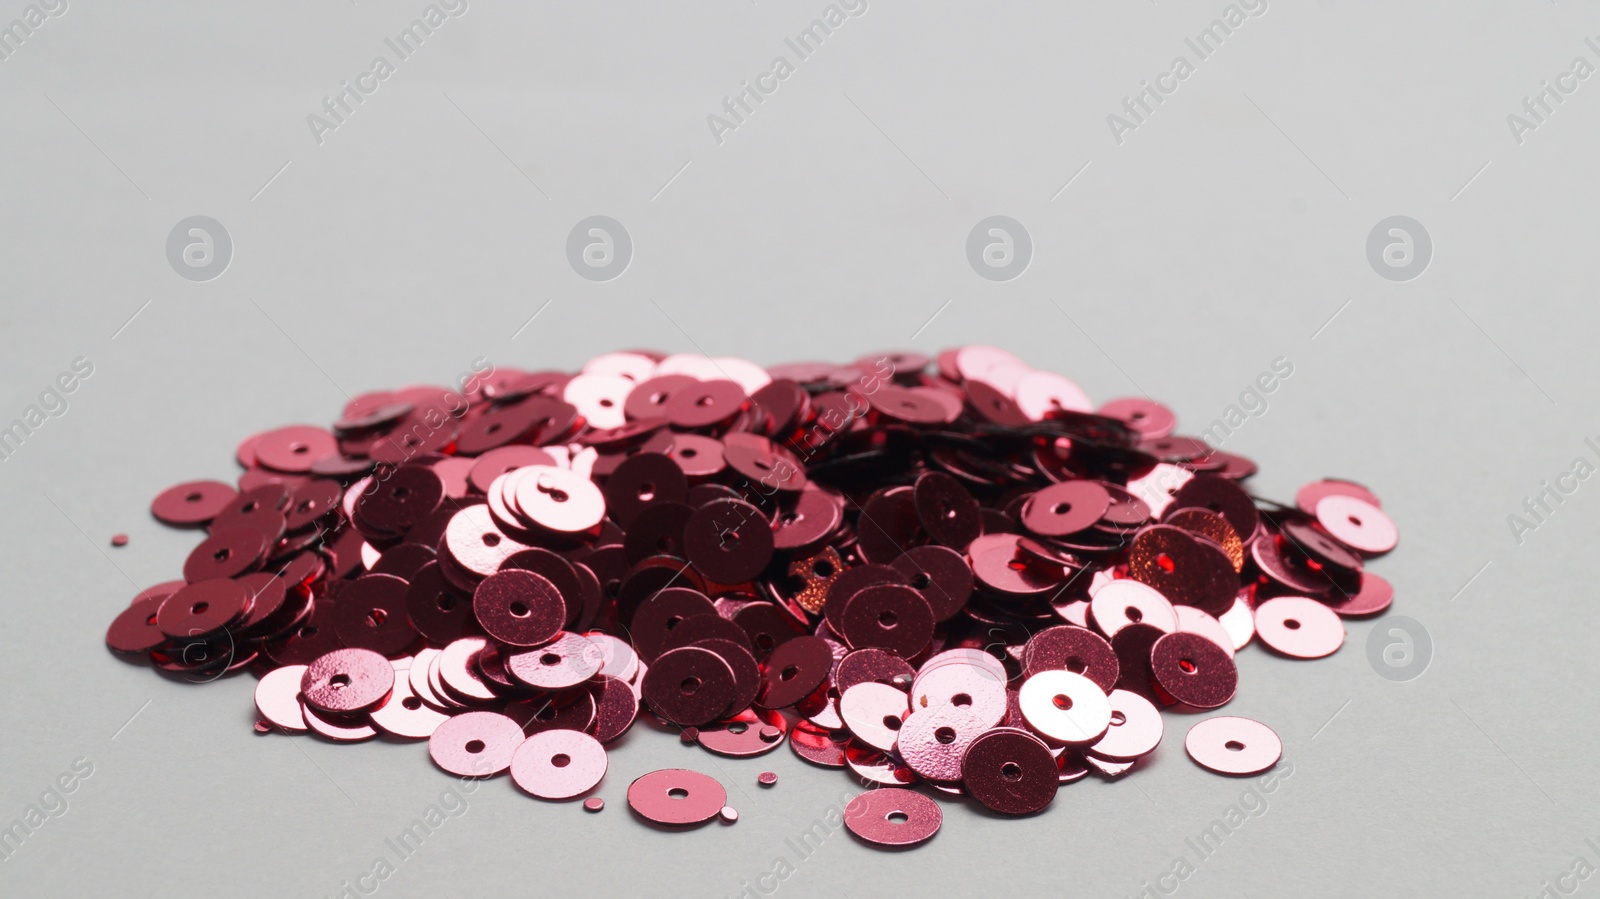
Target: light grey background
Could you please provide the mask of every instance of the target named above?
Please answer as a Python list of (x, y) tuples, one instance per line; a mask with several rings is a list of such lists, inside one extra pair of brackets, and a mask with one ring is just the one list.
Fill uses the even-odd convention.
[[(0, 869), (5, 895), (174, 894), (331, 895), (369, 871), (385, 845), (452, 785), (417, 745), (342, 745), (252, 734), (251, 677), (187, 687), (110, 657), (103, 628), (138, 588), (175, 576), (195, 537), (150, 520), (149, 498), (178, 480), (234, 476), (233, 446), (256, 429), (335, 418), (346, 393), (454, 378), (481, 355), (502, 366), (575, 368), (590, 355), (636, 345), (780, 361), (988, 341), (1077, 380), (1098, 400), (1148, 391), (1198, 432), (1280, 355), (1295, 372), (1225, 447), (1259, 460), (1258, 493), (1288, 499), (1304, 481), (1335, 474), (1370, 484), (1400, 526), (1401, 549), (1371, 567), (1396, 585), (1395, 612), (1423, 622), (1436, 653), (1421, 678), (1396, 684), (1374, 673), (1365, 646), (1375, 622), (1352, 622), (1344, 649), (1316, 663), (1241, 652), (1242, 689), (1227, 711), (1262, 719), (1281, 733), (1293, 776), (1178, 889), (1179, 896), (1533, 895), (1582, 856), (1600, 866), (1594, 660), (1596, 483), (1586, 483), (1519, 546), (1506, 520), (1600, 436), (1593, 294), (1600, 82), (1591, 77), (1519, 145), (1505, 117), (1590, 50), (1600, 11), (1576, 3), (1272, 2), (1202, 62), (1184, 42), (1226, 10), (1222, 0), (977, 4), (869, 0), (719, 145), (706, 120), (827, 7), (821, 0), (725, 0), (688, 4), (469, 1), (319, 146), (305, 120), (425, 8), (421, 0), (232, 3), (71, 1), (0, 64), (0, 423), (19, 415), (76, 356), (92, 359), (94, 374), (0, 469), (0, 635), (0, 824), (18, 816), (80, 756), (95, 772)], [(503, 780), (488, 783), (380, 887), (381, 896), (737, 895), (852, 784), (842, 772), (807, 767), (786, 749), (756, 761), (725, 761), (641, 727), (612, 752), (602, 815), (528, 799)], [(780, 896), (1133, 895), (1155, 880), (1249, 785), (1197, 769), (1180, 745), (1189, 721), (1173, 716), (1155, 762), (1123, 782), (1081, 781), (1036, 819), (1000, 820), (951, 802), (939, 837), (915, 853), (877, 853), (838, 833), (779, 885)], [(630, 819), (626, 783), (660, 766), (691, 766), (722, 778), (742, 816), (738, 825), (662, 834)], [(220, 220), (235, 244), (226, 274), (201, 284), (178, 277), (164, 255), (169, 230), (193, 214)], [(1368, 231), (1392, 214), (1422, 221), (1435, 245), (1431, 265), (1413, 282), (1381, 279), (1366, 261)], [(1015, 281), (980, 279), (966, 261), (967, 232), (991, 215), (1012, 216), (1030, 231), (1034, 258)], [(635, 253), (620, 279), (592, 283), (567, 265), (568, 230), (593, 214), (624, 223)], [(1196, 72), (1119, 146), (1105, 118), (1182, 53)], [(25, 11), (23, 0), (3, 0), (0, 25)], [(754, 786), (768, 767), (782, 776), (776, 790)]]

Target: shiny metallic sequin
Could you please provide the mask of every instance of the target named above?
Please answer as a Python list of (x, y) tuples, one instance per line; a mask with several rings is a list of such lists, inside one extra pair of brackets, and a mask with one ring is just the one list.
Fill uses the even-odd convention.
[(1309, 659), (1327, 656), (1338, 650), (1346, 637), (1344, 626), (1337, 614), (1322, 603), (1305, 597), (1279, 597), (1264, 602), (1256, 607), (1254, 618), (1256, 632), (1267, 646), (1280, 653), (1297, 658)]
[(727, 797), (725, 788), (712, 777), (688, 769), (662, 769), (639, 777), (629, 785), (627, 796), (630, 807), (645, 819), (664, 825), (681, 826), (703, 823), (718, 815), (725, 806)]
[(942, 811), (936, 802), (917, 792), (901, 788), (889, 787), (869, 791), (858, 796), (845, 807), (844, 823), (851, 832), (868, 843), (891, 847), (907, 847), (922, 843), (932, 838), (942, 825)]
[(839, 712), (844, 724), (859, 741), (868, 746), (886, 752), (894, 749), (902, 723), (910, 711), (909, 698), (904, 690), (891, 686), (874, 682), (864, 682), (851, 687), (842, 693), (839, 702)]
[(302, 677), (307, 667), (302, 665), (291, 665), (274, 669), (262, 677), (255, 690), (255, 701), (258, 712), (262, 719), (286, 733), (304, 733), (308, 727), (299, 696)]
[(969, 795), (991, 810), (1009, 815), (1027, 815), (1043, 809), (1055, 798), (1059, 781), (1059, 766), (1050, 749), (1037, 737), (1025, 731), (1011, 728), (999, 728), (986, 732), (971, 742), (965, 753), (962, 764), (962, 783)]
[(429, 740), (429, 753), (435, 763), (445, 771), (460, 776), (489, 777), (504, 771), (511, 765), (515, 752), (525, 739), (521, 726), (507, 716), (487, 711), (471, 711), (454, 716), (435, 729)]
[(312, 662), (302, 676), (301, 694), (305, 703), (318, 711), (335, 714), (369, 711), (383, 702), (389, 695), (395, 684), (395, 671), (392, 664), (380, 654), (364, 649), (340, 649), (323, 655)]
[(1068, 745), (1087, 745), (1099, 740), (1110, 725), (1111, 709), (1105, 693), (1092, 681), (1083, 676), (1066, 671), (1044, 671), (1030, 677), (1023, 682), (1019, 695), (1019, 704), (1025, 720), (1035, 731), (1060, 743)]
[(1193, 760), (1202, 766), (1218, 773), (1243, 776), (1259, 773), (1273, 767), (1282, 756), (1282, 741), (1272, 729), (1252, 719), (1229, 716), (1219, 716), (1200, 721), (1191, 727), (1185, 739), (1185, 749)]
[(563, 800), (577, 797), (598, 785), (607, 771), (607, 755), (600, 742), (591, 736), (574, 730), (555, 729), (542, 732), (529, 737), (516, 748), (510, 760), (511, 778), (519, 788), (533, 796), (549, 800)]
[(1140, 695), (1124, 690), (1114, 690), (1107, 696), (1111, 709), (1110, 724), (1105, 735), (1087, 748), (1088, 752), (1101, 758), (1116, 761), (1131, 761), (1153, 752), (1162, 739), (1164, 728), (1161, 714), (1151, 702)]
[(1202, 635), (1179, 632), (1165, 635), (1154, 643), (1151, 652), (1151, 667), (1153, 678), (1162, 691), (1180, 703), (1193, 708), (1208, 709), (1217, 708), (1232, 700), (1239, 679), (1232, 655)]

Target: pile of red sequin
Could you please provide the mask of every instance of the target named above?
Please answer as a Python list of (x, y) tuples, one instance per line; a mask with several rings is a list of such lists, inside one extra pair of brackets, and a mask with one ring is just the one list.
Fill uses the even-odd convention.
[[(427, 741), (434, 763), (457, 776), (509, 775), (529, 795), (599, 807), (607, 744), (626, 734), (641, 710), (713, 754), (751, 758), (787, 743), (805, 761), (848, 769), (872, 787), (848, 806), (845, 823), (868, 843), (903, 846), (931, 838), (943, 818), (931, 796), (964, 796), (1002, 814), (1035, 813), (1081, 776), (1122, 777), (1159, 746), (1165, 711), (1189, 715), (1228, 704), (1239, 684), (1233, 656), (1255, 637), (1282, 657), (1321, 658), (1343, 644), (1342, 618), (1383, 612), (1393, 593), (1362, 561), (1393, 548), (1398, 534), (1371, 492), (1345, 480), (1310, 483), (1290, 507), (1254, 497), (1242, 486), (1255, 464), (1174, 432), (1174, 414), (1147, 397), (1093, 405), (1074, 383), (990, 346), (965, 346), (930, 359), (908, 351), (763, 369), (744, 360), (628, 351), (594, 358), (577, 374), (499, 370), (474, 373), (453, 388), (416, 387), (355, 397), (331, 427), (291, 426), (252, 436), (238, 447), (239, 486), (203, 480), (170, 487), (151, 506), (163, 523), (206, 529), (178, 579), (146, 589), (111, 625), (106, 643), (185, 680), (204, 681), (247, 668), (257, 674), (258, 729), (350, 742), (379, 737)], [(736, 818), (718, 781), (672, 767), (635, 779), (626, 795), (637, 815), (666, 826)], [(1227, 716), (1202, 719), (1186, 732), (1187, 753), (1211, 771), (1247, 775), (1272, 768), (1282, 745), (1268, 726)]]

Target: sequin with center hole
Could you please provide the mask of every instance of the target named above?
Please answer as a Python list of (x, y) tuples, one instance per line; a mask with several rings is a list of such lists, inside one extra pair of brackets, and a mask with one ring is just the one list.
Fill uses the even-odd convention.
[(545, 690), (563, 689), (581, 684), (599, 672), (603, 660), (600, 647), (578, 634), (563, 632), (553, 640), (541, 646), (515, 653), (507, 658), (506, 668), (511, 677), (523, 684)]
[(1051, 740), (1071, 746), (1091, 745), (1104, 735), (1110, 724), (1111, 709), (1105, 693), (1092, 681), (1083, 676), (1066, 671), (1045, 671), (1032, 676), (1023, 682), (1019, 695), (1019, 702), (1023, 716), (1032, 729)]
[(451, 717), (434, 730), (428, 742), (430, 756), (439, 767), (449, 773), (464, 777), (489, 777), (503, 772), (510, 766), (515, 752), (525, 739), (522, 727), (509, 717), (495, 712), (471, 711)]
[(1059, 766), (1049, 747), (1037, 737), (1024, 731), (1010, 728), (997, 728), (981, 735), (968, 746), (962, 761), (962, 784), (968, 794), (992, 811), (1012, 815), (1028, 815), (1043, 809), (1054, 800), (1059, 784)]
[(309, 664), (302, 677), (301, 693), (305, 703), (321, 712), (342, 714), (372, 710), (389, 696), (395, 682), (395, 671), (391, 662), (379, 653), (363, 649), (341, 649), (322, 655)]
[(864, 682), (851, 687), (841, 694), (839, 705), (840, 715), (845, 725), (857, 739), (867, 746), (886, 752), (894, 748), (903, 721), (910, 712), (909, 698), (905, 692), (895, 687), (873, 682)]
[(820, 637), (802, 636), (786, 642), (775, 649), (763, 667), (762, 680), (762, 692), (756, 703), (763, 708), (782, 708), (793, 705), (812, 693), (829, 677), (834, 664), (832, 649)]
[(712, 777), (688, 769), (661, 769), (641, 776), (629, 785), (627, 796), (630, 807), (643, 818), (666, 826), (685, 826), (703, 823), (718, 815), (727, 802), (726, 789)]
[(894, 750), (908, 767), (919, 776), (934, 781), (955, 782), (961, 779), (961, 762), (967, 747), (992, 726), (962, 707), (948, 705), (940, 707), (914, 710), (904, 721), (899, 731)]
[(1044, 629), (1033, 635), (1024, 647), (1022, 662), (1024, 674), (1029, 676), (1047, 670), (1065, 670), (1087, 677), (1103, 690), (1109, 692), (1117, 682), (1120, 664), (1110, 644), (1102, 637), (1083, 627), (1064, 625)]
[(1114, 637), (1118, 631), (1131, 624), (1147, 624), (1165, 632), (1177, 630), (1177, 617), (1173, 606), (1159, 590), (1135, 580), (1123, 579), (1110, 582), (1092, 592), (1090, 602), (1090, 616), (1097, 628), (1108, 637)]
[(1338, 615), (1324, 604), (1314, 599), (1285, 596), (1265, 601), (1255, 608), (1254, 628), (1265, 645), (1284, 655), (1304, 659), (1320, 658), (1331, 654), (1341, 647), (1345, 638), (1345, 629)]
[(1165, 635), (1156, 641), (1151, 650), (1151, 667), (1153, 677), (1162, 690), (1180, 703), (1193, 708), (1208, 709), (1218, 708), (1231, 700), (1237, 688), (1238, 674), (1230, 654), (1202, 635), (1178, 632)]
[(510, 761), (511, 776), (517, 787), (535, 797), (550, 800), (572, 799), (597, 786), (607, 771), (607, 754), (601, 743), (591, 736), (574, 730), (554, 729), (530, 736), (515, 749)]
[(904, 788), (888, 787), (868, 791), (851, 800), (845, 809), (844, 823), (851, 832), (868, 843), (889, 847), (909, 847), (925, 842), (935, 836), (942, 825), (942, 812), (937, 803), (922, 794)]
[(230, 505), (238, 495), (238, 491), (230, 485), (218, 481), (200, 480), (178, 484), (165, 490), (152, 501), (151, 514), (164, 523), (179, 526), (199, 525), (210, 521)]
[(1087, 751), (1099, 757), (1116, 761), (1132, 761), (1154, 751), (1163, 737), (1164, 725), (1160, 711), (1148, 700), (1137, 694), (1124, 690), (1114, 690), (1108, 696), (1111, 713), (1110, 725), (1105, 735), (1089, 746)]
[(474, 592), (472, 606), (477, 620), (487, 633), (500, 642), (514, 647), (536, 647), (553, 640), (561, 631), (568, 617), (568, 610), (562, 595), (550, 580), (531, 571), (513, 569), (499, 571), (480, 582)]
[(1007, 704), (1004, 675), (997, 677), (992, 669), (985, 666), (959, 663), (951, 663), (930, 669), (926, 667), (913, 684), (910, 697), (911, 706), (914, 711), (952, 707), (968, 712), (988, 727), (998, 724), (1005, 716)]
[(1270, 727), (1248, 718), (1229, 716), (1219, 716), (1200, 721), (1191, 727), (1185, 739), (1185, 750), (1196, 763), (1216, 773), (1240, 776), (1257, 774), (1274, 766), (1282, 756), (1282, 741)]
[(666, 652), (653, 662), (642, 683), (643, 699), (658, 716), (669, 722), (686, 726), (698, 726), (708, 724), (722, 717), (734, 699), (736, 683), (732, 671), (724, 660), (711, 651), (696, 647), (684, 647)]
[(1392, 550), (1398, 542), (1398, 532), (1392, 520), (1377, 506), (1352, 496), (1335, 495), (1325, 497), (1316, 504), (1316, 515), (1319, 523), (1338, 541), (1364, 553), (1381, 554)]
[(1341, 617), (1364, 617), (1379, 614), (1389, 607), (1393, 599), (1393, 588), (1388, 581), (1370, 572), (1363, 572), (1359, 588), (1354, 595), (1347, 598), (1338, 594), (1328, 598), (1328, 606)]

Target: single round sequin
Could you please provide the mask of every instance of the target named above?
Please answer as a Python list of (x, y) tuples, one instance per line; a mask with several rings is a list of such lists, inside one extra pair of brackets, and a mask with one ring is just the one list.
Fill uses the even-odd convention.
[(454, 716), (435, 729), (429, 740), (429, 753), (434, 762), (446, 772), (460, 776), (490, 777), (504, 771), (511, 765), (514, 754), (525, 738), (522, 728), (512, 719), (499, 713), (484, 711), (471, 711)]
[(726, 803), (727, 796), (725, 788), (713, 778), (695, 771), (684, 769), (662, 769), (643, 775), (629, 785), (627, 796), (630, 807), (645, 819), (668, 826), (684, 826), (702, 823), (718, 815)]
[(519, 682), (538, 689), (553, 690), (575, 686), (588, 680), (599, 672), (603, 660), (600, 647), (578, 634), (563, 632), (553, 640), (541, 646), (513, 654), (506, 659), (506, 669), (510, 676)]
[(1016, 382), (1014, 396), (1019, 410), (1032, 421), (1042, 421), (1063, 410), (1073, 412), (1092, 412), (1094, 407), (1088, 395), (1074, 382), (1056, 373), (1037, 370), (1025, 375)]
[(151, 514), (162, 522), (177, 526), (185, 526), (205, 524), (213, 519), (234, 501), (238, 494), (234, 487), (225, 483), (209, 480), (199, 480), (182, 483), (169, 488), (157, 496), (151, 506)]
[(914, 710), (902, 723), (895, 746), (895, 752), (916, 775), (934, 781), (951, 782), (960, 781), (962, 759), (968, 746), (991, 727), (992, 723), (979, 719), (966, 709), (951, 705)]
[(1158, 589), (1130, 578), (1108, 582), (1092, 593), (1090, 603), (1090, 616), (1101, 632), (1111, 637), (1129, 624), (1147, 624), (1167, 633), (1177, 629), (1177, 616), (1173, 606)]
[(683, 543), (688, 560), (710, 580), (726, 584), (743, 583), (760, 574), (771, 560), (774, 550), (772, 529), (766, 517), (755, 507), (739, 500), (728, 499), (711, 502), (694, 511), (684, 526)]
[(484, 579), (474, 591), (472, 606), (477, 619), (485, 632), (503, 644), (518, 647), (534, 647), (549, 642), (559, 634), (568, 618), (568, 610), (561, 594), (550, 580), (526, 570), (511, 569), (498, 572)]
[(827, 680), (834, 665), (833, 651), (824, 639), (814, 636), (801, 636), (780, 645), (772, 652), (762, 670), (762, 689), (756, 703), (763, 708), (775, 709), (791, 706), (808, 696)]
[(1077, 480), (1058, 483), (1041, 489), (1030, 496), (1023, 508), (1022, 523), (1034, 534), (1051, 537), (1068, 535), (1082, 531), (1099, 521), (1110, 505), (1110, 496), (1105, 487), (1094, 481)]
[(867, 682), (857, 684), (842, 692), (839, 701), (839, 712), (844, 724), (859, 741), (868, 746), (883, 751), (894, 749), (902, 723), (910, 711), (909, 697), (903, 690), (880, 683)]
[(724, 716), (734, 699), (736, 684), (733, 673), (726, 662), (711, 651), (696, 647), (684, 647), (666, 652), (653, 662), (642, 683), (643, 699), (659, 717), (669, 722), (686, 726), (705, 725)]
[(528, 522), (553, 532), (571, 534), (588, 531), (600, 523), (605, 513), (605, 499), (599, 488), (585, 476), (563, 469), (535, 466), (520, 471), (530, 473), (518, 481), (515, 496), (518, 509)]
[(1109, 692), (1117, 682), (1120, 664), (1109, 642), (1097, 634), (1082, 627), (1064, 625), (1044, 629), (1033, 635), (1025, 646), (1022, 658), (1023, 672), (1027, 677), (1045, 670), (1064, 670), (1087, 677), (1104, 691)]
[(1269, 648), (1288, 656), (1305, 659), (1325, 657), (1338, 650), (1345, 640), (1345, 629), (1338, 615), (1321, 602), (1305, 597), (1278, 597), (1261, 603), (1254, 611), (1255, 631)]
[(1182, 704), (1193, 708), (1210, 709), (1220, 707), (1232, 699), (1237, 688), (1238, 676), (1231, 655), (1202, 635), (1178, 632), (1165, 635), (1152, 646), (1151, 667), (1153, 677), (1162, 690)]
[(1019, 703), (1024, 718), (1033, 730), (1059, 743), (1076, 746), (1092, 744), (1101, 738), (1109, 727), (1111, 710), (1106, 694), (1094, 682), (1083, 676), (1066, 671), (1044, 671), (1030, 677), (1023, 682), (1019, 695)]
[(1378, 507), (1361, 499), (1349, 496), (1336, 495), (1324, 497), (1316, 504), (1317, 521), (1338, 541), (1359, 551), (1370, 554), (1380, 554), (1392, 550), (1398, 542), (1398, 532), (1392, 520)]
[(1144, 438), (1158, 438), (1170, 435), (1176, 425), (1176, 416), (1169, 408), (1156, 401), (1144, 397), (1114, 399), (1101, 406), (1098, 414), (1122, 421)]
[(354, 580), (341, 591), (334, 615), (335, 629), (346, 646), (367, 649), (385, 655), (394, 655), (406, 649), (417, 639), (417, 630), (412, 627), (407, 614), (408, 582), (399, 577), (387, 574), (367, 574)]
[(214, 635), (244, 619), (252, 602), (249, 589), (239, 582), (223, 578), (215, 578), (190, 583), (169, 595), (157, 609), (155, 622), (160, 631), (168, 637), (176, 639)]
[(1112, 690), (1108, 696), (1111, 713), (1110, 724), (1105, 735), (1088, 747), (1088, 751), (1099, 757), (1116, 761), (1132, 761), (1150, 753), (1160, 744), (1164, 731), (1163, 719), (1158, 709), (1146, 698), (1126, 690)]
[(973, 715), (987, 726), (993, 726), (1001, 722), (1006, 714), (1007, 700), (1004, 673), (997, 676), (993, 670), (985, 666), (965, 664), (945, 664), (934, 668), (925, 667), (913, 683), (910, 696), (913, 710), (936, 709), (948, 706), (961, 709)]
[(1153, 525), (1143, 529), (1134, 537), (1129, 554), (1129, 576), (1154, 588), (1173, 604), (1191, 605), (1212, 613), (1224, 611), (1238, 591), (1239, 578), (1231, 560), (1221, 548), (1180, 528), (1169, 525)]
[(1254, 775), (1272, 768), (1282, 756), (1282, 742), (1276, 733), (1264, 724), (1247, 718), (1228, 716), (1220, 716), (1204, 720), (1191, 727), (1185, 739), (1185, 749), (1195, 762), (1216, 773), (1240, 776)]
[(882, 584), (867, 587), (856, 593), (847, 603), (840, 617), (840, 633), (853, 648), (875, 646), (905, 658), (914, 656), (927, 646), (933, 635), (935, 623), (933, 614), (922, 594), (908, 585)]
[(957, 551), (962, 550), (982, 533), (978, 502), (956, 478), (943, 472), (931, 471), (919, 476), (913, 489), (913, 502), (919, 522), (935, 542)]
[(388, 697), (395, 683), (395, 672), (392, 664), (383, 656), (367, 649), (341, 649), (327, 653), (310, 663), (302, 676), (301, 693), (305, 703), (320, 712), (339, 714), (368, 711), (378, 706)]
[(965, 753), (962, 764), (962, 784), (967, 793), (990, 810), (1009, 815), (1028, 815), (1043, 809), (1054, 800), (1059, 784), (1059, 766), (1049, 747), (1036, 737), (1022, 730), (1001, 728), (986, 732), (971, 742)]
[(586, 811), (593, 813), (597, 813), (603, 810), (605, 806), (604, 798), (599, 797), (590, 797), (584, 801), (583, 806)]
[(257, 435), (253, 442), (254, 459), (261, 465), (283, 472), (295, 473), (309, 471), (313, 462), (338, 452), (338, 444), (333, 435), (325, 429), (313, 426), (290, 426)]
[(933, 613), (935, 622), (943, 622), (951, 619), (965, 607), (974, 589), (974, 574), (962, 554), (946, 546), (925, 545), (909, 549), (891, 563), (891, 567), (903, 574), (911, 586), (920, 593)]
[(909, 847), (925, 842), (935, 836), (942, 824), (942, 812), (937, 803), (922, 794), (904, 788), (887, 787), (868, 791), (851, 800), (845, 809), (844, 823), (851, 832), (868, 843), (890, 847)]
[(607, 768), (607, 754), (601, 743), (591, 736), (574, 730), (555, 729), (542, 732), (529, 737), (516, 748), (510, 762), (511, 777), (519, 788), (535, 797), (550, 800), (564, 800), (574, 798), (597, 786), (604, 776)]
[(191, 552), (183, 567), (183, 578), (191, 583), (209, 579), (230, 578), (258, 568), (265, 557), (268, 547), (267, 537), (257, 528), (246, 526), (232, 526), (216, 529)]
[(393, 689), (387, 700), (370, 712), (372, 723), (383, 732), (392, 736), (405, 739), (428, 739), (450, 716), (430, 706), (413, 690), (408, 670), (398, 670)]

